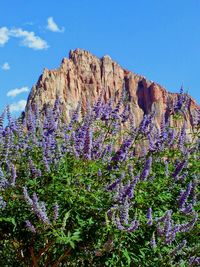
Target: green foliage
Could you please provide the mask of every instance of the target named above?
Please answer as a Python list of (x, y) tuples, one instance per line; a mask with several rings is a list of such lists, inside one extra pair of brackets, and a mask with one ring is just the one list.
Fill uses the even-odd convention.
[[(194, 140), (187, 144), (188, 157), (187, 164), (181, 171), (181, 175), (186, 174), (185, 178), (175, 181), (173, 174), (176, 168), (175, 162), (179, 163), (185, 159), (185, 153), (175, 145), (169, 147), (166, 143), (163, 150), (157, 151), (150, 151), (144, 156), (131, 154), (137, 146), (139, 135), (145, 141), (145, 135), (139, 134), (135, 139), (129, 151), (129, 155), (117, 168), (109, 169), (108, 161), (103, 158), (88, 160), (84, 158), (78, 158), (68, 150), (56, 164), (51, 164), (50, 170), (45, 170), (42, 160), (43, 155), (42, 148), (30, 142), (31, 149), (27, 150), (26, 153), (17, 152), (13, 162), (17, 171), (17, 181), (15, 186), (10, 186), (0, 192), (7, 206), (0, 210), (0, 266), (27, 266), (101, 266), (118, 267), (138, 266), (145, 267), (175, 266), (184, 267), (189, 266), (189, 258), (199, 253), (199, 243), (198, 236), (200, 232), (200, 226), (198, 221), (190, 231), (178, 233), (175, 240), (167, 245), (164, 237), (156, 235), (157, 225), (156, 218), (160, 218), (169, 210), (173, 210), (172, 219), (175, 224), (182, 224), (190, 222), (194, 214), (183, 214), (178, 205), (178, 199), (181, 190), (186, 189), (189, 182), (196, 180), (198, 186), (200, 165), (198, 149), (193, 149), (196, 145), (196, 139), (199, 133), (197, 128)], [(118, 229), (113, 221), (113, 217), (108, 215), (108, 211), (116, 204), (115, 192), (105, 189), (123, 174), (123, 184), (127, 183), (134, 177), (142, 174), (146, 160), (150, 155), (152, 159), (152, 166), (147, 179), (138, 181), (129, 209), (129, 218), (139, 220), (139, 227), (135, 230), (130, 232)], [(33, 199), (36, 192), (39, 203), (45, 202), (46, 213), (50, 222), (46, 224), (25, 199), (23, 190), (26, 186), (29, 197)], [(110, 136), (108, 127), (97, 119), (92, 127), (96, 127), (95, 138), (103, 135), (106, 144), (113, 142), (118, 148), (121, 135)], [(41, 170), (41, 176), (33, 177), (29, 165), (29, 156), (35, 164), (35, 168)], [(195, 190), (196, 202), (193, 207), (195, 213), (199, 213), (200, 206), (199, 201), (199, 186)], [(187, 240), (187, 246), (173, 256), (173, 251), (183, 239)], [(147, 225), (147, 211), (150, 206), (152, 210), (153, 222), (151, 226)], [(54, 207), (55, 203), (59, 205), (58, 218), (54, 218), (55, 214)], [(156, 237), (156, 246), (152, 248), (151, 239), (155, 233)], [(26, 226), (27, 219), (33, 225), (35, 232)], [(5, 162), (0, 165), (6, 174), (6, 166)], [(168, 174), (166, 170), (166, 162), (168, 162)], [(82, 124), (77, 123), (74, 128), (78, 127)], [(128, 169), (131, 165), (133, 172)], [(16, 136), (15, 144), (19, 140)], [(192, 200), (189, 195), (189, 204)], [(111, 157), (115, 154), (113, 150)]]

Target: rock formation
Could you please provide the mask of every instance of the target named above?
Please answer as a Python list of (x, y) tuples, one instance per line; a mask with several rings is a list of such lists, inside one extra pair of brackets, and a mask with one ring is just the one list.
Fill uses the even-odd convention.
[[(173, 103), (177, 97), (177, 94), (167, 92), (163, 87), (156, 83), (148, 80), (144, 77), (124, 69), (110, 58), (108, 55), (100, 59), (88, 52), (80, 49), (73, 50), (75, 51), (70, 51), (69, 58), (65, 58), (63, 59), (60, 67), (56, 70), (51, 70), (45, 69), (43, 73), (40, 77), (36, 85), (34, 85), (28, 99), (26, 111), (30, 109), (30, 107), (34, 108), (35, 104), (41, 111), (45, 105), (52, 105), (58, 95), (61, 100), (66, 114), (66, 118), (69, 118), (70, 111), (75, 108), (81, 99), (82, 105), (82, 109), (85, 110), (87, 101), (94, 102), (98, 97), (102, 89), (105, 89), (104, 97), (106, 102), (110, 98), (112, 98), (117, 102), (122, 92), (123, 86), (127, 93), (134, 116), (137, 124), (142, 120), (143, 115), (155, 111), (158, 125), (159, 125), (162, 115), (167, 113), (167, 102), (170, 101)], [(188, 111), (185, 115), (185, 119), (188, 129), (191, 129), (193, 121), (194, 114), (199, 107), (191, 97), (188, 106)]]

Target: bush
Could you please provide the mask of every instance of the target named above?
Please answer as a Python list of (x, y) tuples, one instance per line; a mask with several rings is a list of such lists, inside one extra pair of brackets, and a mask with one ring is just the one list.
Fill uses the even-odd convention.
[[(26, 117), (13, 121), (8, 107), (0, 118), (0, 266), (134, 266), (198, 266), (200, 259), (197, 255), (199, 250), (198, 240), (199, 226), (198, 220), (199, 202), (199, 121), (195, 121), (189, 142), (184, 123), (180, 132), (170, 126), (170, 118), (164, 119), (159, 130), (154, 122), (154, 114), (146, 115), (140, 125), (134, 125), (134, 118), (128, 103), (122, 97), (114, 108), (112, 102), (104, 103), (101, 95), (92, 108), (91, 107), (81, 119), (79, 105), (72, 116), (69, 123), (64, 122), (58, 98), (53, 108), (47, 107), (43, 113), (30, 109)], [(181, 121), (185, 101), (180, 101), (181, 95), (174, 108), (173, 119)], [(3, 127), (3, 121), (7, 115), (8, 124)]]

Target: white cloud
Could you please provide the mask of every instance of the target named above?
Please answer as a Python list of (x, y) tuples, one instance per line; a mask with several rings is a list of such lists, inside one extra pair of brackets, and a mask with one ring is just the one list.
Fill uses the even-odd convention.
[(47, 29), (53, 32), (61, 32), (59, 33), (64, 32), (65, 28), (64, 30), (64, 27), (60, 28), (58, 26), (55, 22), (53, 18), (54, 17), (49, 17), (47, 20), (48, 25), (47, 23)]
[(46, 49), (49, 47), (46, 41), (42, 39), (38, 36), (36, 36), (34, 32), (30, 32), (22, 30), (21, 28), (16, 28), (18, 29), (13, 29), (9, 31), (10, 36), (12, 36), (18, 38), (22, 38), (22, 45), (26, 46), (27, 47), (31, 48), (35, 50), (39, 50)]
[(6, 71), (9, 70), (10, 70), (10, 66), (8, 62), (5, 62), (1, 67), (1, 69)]
[(7, 92), (7, 96), (10, 97), (15, 97), (20, 94), (25, 92), (29, 92), (29, 88), (27, 87), (23, 87), (21, 88), (16, 88)]
[(3, 46), (8, 42), (9, 38), (9, 31), (7, 27), (4, 27), (0, 28), (0, 46)]
[(49, 47), (46, 41), (41, 38), (38, 36), (36, 36), (34, 32), (32, 32), (26, 31), (20, 28), (9, 29), (5, 27), (1, 27), (3, 28), (0, 28), (0, 46), (2, 46), (6, 43), (7, 43), (10, 37), (13, 37), (22, 39), (21, 43), (22, 45), (35, 50), (39, 50), (46, 49)]
[(24, 110), (27, 102), (26, 100), (21, 100), (17, 102), (12, 104), (8, 107), (10, 107), (10, 112), (19, 112)]

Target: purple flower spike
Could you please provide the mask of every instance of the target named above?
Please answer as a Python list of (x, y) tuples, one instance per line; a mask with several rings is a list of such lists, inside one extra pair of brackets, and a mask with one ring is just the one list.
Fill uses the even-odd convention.
[(155, 237), (155, 233), (154, 232), (150, 241), (150, 245), (153, 249), (154, 248), (157, 246), (156, 243)]
[(35, 228), (29, 220), (27, 220), (25, 221), (27, 229), (33, 233), (36, 233), (36, 229)]
[(92, 132), (90, 128), (88, 126), (85, 133), (84, 147), (83, 148), (84, 157), (89, 160), (91, 160), (91, 156), (92, 142)]
[(133, 220), (135, 221), (132, 221), (130, 226), (127, 230), (127, 232), (132, 232), (136, 230), (139, 226), (139, 222), (137, 220)]
[(125, 227), (121, 224), (120, 219), (117, 215), (115, 218), (115, 223), (116, 227), (120, 230), (125, 230)]
[(182, 232), (189, 232), (194, 226), (198, 218), (198, 214), (196, 212), (195, 215), (193, 219), (188, 223), (180, 225), (179, 227), (179, 231)]
[(26, 202), (29, 206), (32, 206), (33, 204), (33, 202), (31, 198), (29, 197), (28, 192), (26, 187), (23, 187), (23, 192), (24, 198)]
[(11, 183), (14, 187), (15, 186), (17, 174), (16, 176), (16, 170), (14, 165), (12, 163), (11, 168)]
[(192, 184), (191, 181), (188, 185), (186, 190), (182, 192), (181, 193), (178, 200), (179, 208), (183, 208), (185, 205), (186, 201), (190, 194), (192, 188)]
[(200, 264), (200, 257), (192, 256), (191, 258), (190, 256), (189, 262), (189, 266), (191, 267), (195, 266), (199, 266)]
[(148, 218), (147, 224), (148, 226), (152, 226), (153, 222), (152, 215), (152, 208), (150, 207), (147, 212), (147, 220)]
[(184, 160), (182, 162), (178, 164), (174, 171), (172, 175), (172, 178), (173, 176), (175, 180), (176, 179), (185, 166), (187, 162), (188, 161)]
[(187, 242), (188, 241), (184, 240), (182, 242), (178, 244), (178, 245), (171, 253), (171, 255), (175, 255), (180, 251), (186, 246)]
[(0, 196), (0, 210), (4, 210), (6, 207), (6, 202), (4, 201), (2, 196)]
[(181, 208), (181, 212), (182, 212), (187, 215), (187, 214), (191, 214), (193, 211), (193, 206), (194, 205), (190, 204), (188, 206), (182, 209)]
[(148, 176), (149, 175), (152, 163), (152, 157), (150, 156), (146, 161), (145, 166), (142, 172), (140, 177), (142, 181), (143, 180), (144, 182)]
[(124, 224), (128, 224), (129, 218), (129, 207), (130, 205), (128, 201), (128, 200), (127, 196), (121, 211), (120, 214), (120, 221)]
[(53, 218), (54, 222), (58, 219), (59, 215), (59, 205), (56, 203), (55, 202), (53, 209)]
[(107, 187), (107, 190), (110, 191), (114, 190), (119, 183), (120, 183), (121, 179), (119, 178), (117, 179), (111, 184)]

